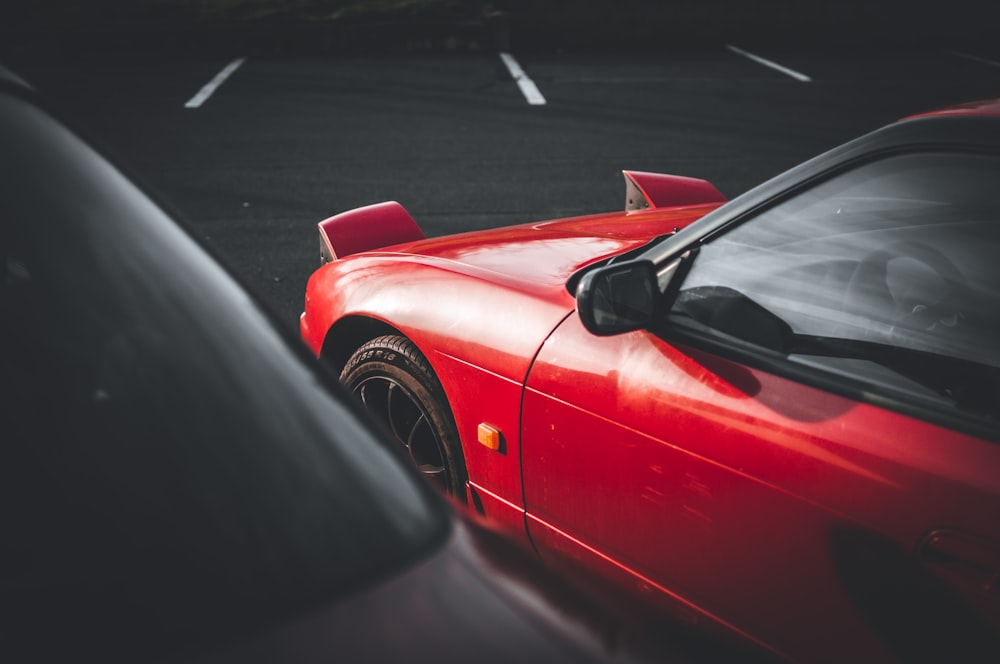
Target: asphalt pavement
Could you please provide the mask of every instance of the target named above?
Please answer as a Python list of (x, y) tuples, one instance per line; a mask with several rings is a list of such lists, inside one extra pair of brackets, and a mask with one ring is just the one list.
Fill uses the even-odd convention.
[(364, 53), (322, 49), (309, 52), (259, 49), (252, 53), (226, 48), (189, 50), (181, 43), (150, 49), (105, 50), (95, 55), (43, 43), (8, 62), (59, 110), (160, 196), (293, 326), (297, 325), (306, 279), (319, 262), (315, 222), (340, 211), (385, 200), (402, 202), (429, 236), (618, 209), (625, 203), (621, 169), (668, 172), (708, 179), (731, 197), (826, 149), (910, 113), (957, 102), (1000, 95), (1000, 45), (925, 44), (880, 48), (779, 46), (747, 37), (739, 41), (644, 49), (538, 48), (504, 57), (487, 43), (414, 41), (407, 49)]

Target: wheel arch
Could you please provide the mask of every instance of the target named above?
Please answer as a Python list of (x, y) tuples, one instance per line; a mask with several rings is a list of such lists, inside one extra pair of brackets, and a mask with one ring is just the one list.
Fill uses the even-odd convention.
[(384, 321), (372, 317), (354, 315), (342, 318), (333, 324), (327, 332), (320, 353), (320, 359), (327, 363), (335, 369), (337, 373), (341, 372), (352, 354), (356, 350), (369, 341), (383, 335), (398, 335), (409, 339), (408, 335)]

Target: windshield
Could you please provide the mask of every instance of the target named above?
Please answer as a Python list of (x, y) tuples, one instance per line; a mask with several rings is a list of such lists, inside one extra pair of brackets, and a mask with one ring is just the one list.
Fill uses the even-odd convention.
[(889, 388), (995, 422), (1000, 418), (1000, 208), (995, 187), (1000, 180), (1000, 160), (995, 155), (928, 152), (887, 157), (842, 173), (767, 210), (703, 246), (680, 290), (674, 314), (684, 314), (716, 330), (787, 354), (794, 362)]
[(338, 398), (253, 300), (200, 247), (122, 175), (49, 116), (22, 99), (0, 94), (0, 263), (5, 267), (0, 303), (2, 406), (0, 413), (0, 515), (4, 529), (0, 554), (0, 661), (27, 648), (37, 656), (49, 647), (100, 647), (115, 655), (146, 647), (161, 652), (223, 634), (361, 586), (409, 562), (438, 542), (447, 530), (447, 511), (437, 495)]

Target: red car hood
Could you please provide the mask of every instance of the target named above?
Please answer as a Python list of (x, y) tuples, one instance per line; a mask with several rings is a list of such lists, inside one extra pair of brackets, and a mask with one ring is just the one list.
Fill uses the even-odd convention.
[[(386, 322), (425, 348), (433, 348), (457, 358), (477, 357), (496, 373), (518, 381), (524, 376), (525, 364), (543, 339), (574, 306), (574, 296), (565, 288), (570, 276), (583, 267), (640, 246), (655, 238), (687, 225), (716, 208), (717, 203), (631, 212), (619, 212), (523, 225), (406, 242), (386, 243), (383, 248), (332, 253), (341, 255), (314, 272), (307, 285), (305, 310), (300, 319), (300, 334), (310, 348), (319, 356), (331, 328), (344, 318), (364, 318)], [(348, 231), (361, 228), (360, 236), (373, 231), (368, 219), (355, 219), (347, 227)], [(337, 237), (336, 249), (359, 247), (370, 240), (342, 242), (346, 232)], [(498, 312), (517, 312), (517, 328), (498, 319)], [(403, 224), (403, 233), (421, 233), (407, 216)], [(435, 306), (426, 306), (429, 297)]]
[(720, 205), (712, 204), (626, 213), (619, 212), (472, 232), (413, 242), (386, 249), (395, 253), (411, 254), (453, 261), (540, 286), (563, 286), (571, 275), (584, 266), (639, 246), (658, 236), (686, 226)]

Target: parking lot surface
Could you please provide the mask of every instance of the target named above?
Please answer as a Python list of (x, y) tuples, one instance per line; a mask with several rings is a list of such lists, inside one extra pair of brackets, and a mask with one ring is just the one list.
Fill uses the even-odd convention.
[(132, 169), (265, 298), (288, 325), (295, 327), (307, 276), (319, 264), (315, 222), (345, 209), (386, 200), (402, 202), (429, 236), (620, 208), (625, 200), (621, 169), (668, 172), (708, 179), (730, 198), (807, 158), (911, 112), (1000, 94), (1000, 49), (956, 48), (954, 44), (875, 48), (784, 48), (748, 39), (692, 47), (597, 50), (558, 48), (502, 53), (480, 44), (363, 55), (332, 51), (308, 53), (189, 52), (182, 47), (85, 56), (67, 48), (56, 55), (30, 53), (9, 64), (90, 137)]

